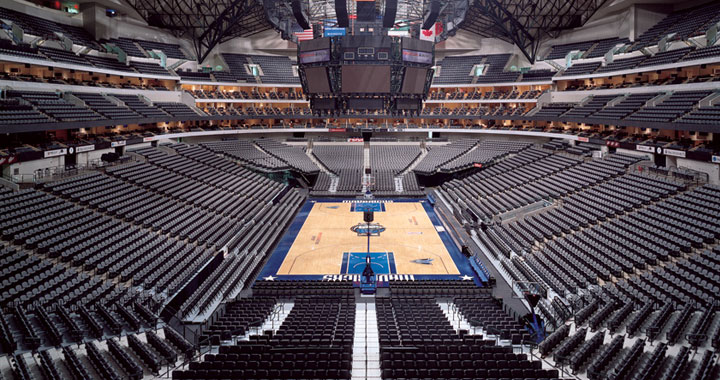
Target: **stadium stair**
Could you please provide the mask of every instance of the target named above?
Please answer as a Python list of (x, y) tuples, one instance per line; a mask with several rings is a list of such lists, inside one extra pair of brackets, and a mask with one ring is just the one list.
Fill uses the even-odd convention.
[(559, 64), (552, 60), (545, 60), (544, 62), (553, 67), (557, 72), (561, 72), (565, 70), (565, 67)]
[(421, 162), (428, 153), (427, 149), (421, 148), (421, 154), (403, 171), (399, 174), (405, 175), (408, 173), (412, 173), (412, 172), (417, 165)]
[(461, 335), (461, 331), (475, 335), (483, 335), (482, 330), (475, 327), (470, 324), (465, 317), (460, 311), (455, 303), (450, 300), (446, 302), (442, 301), (438, 301), (438, 304), (449, 321), (457, 333)]
[(395, 191), (399, 193), (401, 193), (404, 191), (403, 186), (402, 180), (402, 176), (400, 176), (394, 178), (395, 187)]
[(368, 302), (356, 302), (355, 328), (351, 375), (353, 380), (377, 380), (381, 379), (380, 361), (380, 347), (378, 337), (378, 331), (375, 302), (371, 300)]
[(178, 68), (188, 61), (188, 60), (185, 59), (181, 59), (166, 67), (169, 70), (173, 72)]
[(329, 185), (328, 191), (332, 193), (336, 193), (338, 189), (338, 186), (340, 181), (340, 177), (333, 175), (331, 175), (331, 179), (330, 186)]
[(370, 150), (369, 146), (366, 145), (363, 149), (363, 160), (364, 168), (370, 168)]
[(246, 335), (234, 337), (234, 341), (249, 341), (251, 335), (261, 335), (268, 331), (277, 332), (284, 321), (292, 310), (294, 305), (294, 301), (280, 301), (274, 305), (272, 311), (260, 327), (247, 330)]
[(306, 152), (307, 155), (314, 164), (322, 171), (326, 173), (331, 173), (329, 169), (319, 160), (317, 158), (313, 153), (313, 148), (309, 148)]

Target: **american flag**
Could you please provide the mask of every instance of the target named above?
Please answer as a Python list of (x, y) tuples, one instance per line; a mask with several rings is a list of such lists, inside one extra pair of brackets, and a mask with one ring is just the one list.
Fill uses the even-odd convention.
[(310, 29), (304, 29), (306, 30), (299, 29), (294, 31), (294, 35), (296, 36), (298, 41), (302, 41), (311, 40), (313, 39), (313, 32), (312, 25)]

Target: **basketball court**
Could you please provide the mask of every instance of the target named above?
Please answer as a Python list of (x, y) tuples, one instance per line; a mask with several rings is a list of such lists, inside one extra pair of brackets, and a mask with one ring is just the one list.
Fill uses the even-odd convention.
[(435, 278), (453, 278), (472, 273), (465, 259), (454, 244), (431, 206), (424, 200), (368, 200), (310, 199), (303, 207), (276, 249), (261, 276), (281, 279), (311, 279), (331, 275), (356, 275), (363, 272), (368, 254), (367, 228), (363, 221), (363, 213), (371, 210), (374, 214), (373, 234), (370, 238), (369, 254), (373, 270), (377, 274), (398, 275), (431, 276)]

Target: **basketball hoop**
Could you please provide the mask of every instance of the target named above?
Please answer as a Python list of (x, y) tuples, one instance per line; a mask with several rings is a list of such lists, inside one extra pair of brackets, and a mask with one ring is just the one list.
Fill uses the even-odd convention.
[(363, 175), (363, 180), (362, 185), (369, 189), (371, 187), (375, 185), (375, 176), (371, 175), (365, 175), (364, 177)]
[(372, 194), (372, 188), (375, 184), (375, 178), (373, 175), (367, 174), (363, 176), (363, 180), (362, 182), (364, 190), (364, 194), (363, 194), (365, 199), (374, 199), (374, 196)]

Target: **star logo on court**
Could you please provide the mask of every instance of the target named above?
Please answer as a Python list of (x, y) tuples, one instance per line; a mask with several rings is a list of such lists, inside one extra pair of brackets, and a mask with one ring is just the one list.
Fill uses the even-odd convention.
[(263, 279), (267, 281), (274, 281), (277, 277), (271, 275), (271, 276), (264, 277)]
[(473, 279), (473, 277), (466, 275), (464, 275), (459, 278), (464, 281), (468, 281)]

